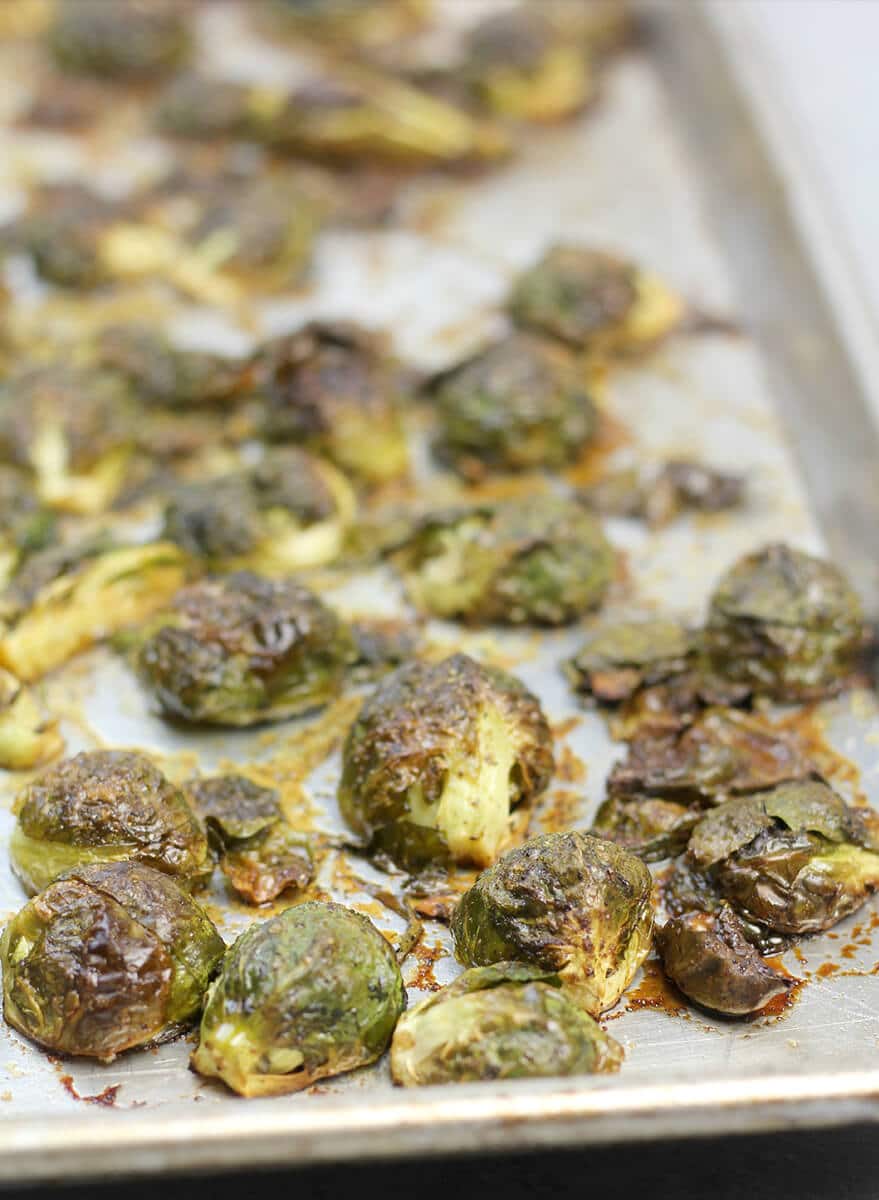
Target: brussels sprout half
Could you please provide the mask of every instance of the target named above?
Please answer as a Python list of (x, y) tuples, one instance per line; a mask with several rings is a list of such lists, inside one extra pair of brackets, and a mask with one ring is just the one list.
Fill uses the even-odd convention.
[(841, 572), (831, 563), (780, 544), (772, 544), (740, 559), (721, 579), (712, 594), (705, 634), (706, 649), (718, 674), (748, 685), (753, 692), (782, 701), (801, 701), (831, 695), (845, 686), (852, 673), (865, 639), (860, 601)]
[(0, 669), (0, 769), (21, 770), (39, 765), (55, 757), (63, 751), (64, 743), (56, 722), (46, 717), (31, 690), (5, 670)]
[(426, 518), (395, 558), (413, 604), (421, 611), (445, 618), (460, 618), (476, 623), (561, 625), (573, 621), (600, 605), (615, 570), (615, 555), (598, 522), (577, 503), (547, 494), (513, 499), (494, 507), (474, 508)]
[(124, 80), (130, 77), (149, 77), (172, 70), (186, 57), (190, 49), (190, 39), (184, 8), (177, 0), (127, 0), (119, 5), (103, 0), (64, 0), (55, 6), (54, 19), (47, 34), (49, 47), (59, 66), (67, 70)]
[(30, 896), (39, 892), (63, 872), (96, 862), (139, 861), (175, 877), (183, 888), (203, 885), (212, 871), (205, 834), (180, 790), (176, 789), (144, 754), (127, 751), (94, 751), (81, 753), (52, 767), (26, 788), (16, 802), (17, 819), (9, 847), (13, 870)]
[(657, 618), (603, 623), (593, 629), (581, 649), (563, 668), (575, 690), (589, 700), (606, 704), (617, 704), (630, 698), (639, 688), (657, 683), (683, 673), (692, 665), (695, 652), (695, 640), (682, 624), (668, 619)]
[(538, 701), (516, 678), (458, 654), (438, 664), (413, 663), (386, 677), (364, 705), (345, 742), (339, 805), (347, 823), (377, 851), (387, 854), (400, 865), (415, 870), (437, 860), (488, 865), (509, 841), (511, 808), (545, 790), (553, 771), (552, 735)]
[(201, 1024), (199, 1044), (192, 1057), (192, 1067), (201, 1074), (222, 1079), (233, 1090), (245, 1096), (275, 1095), (302, 1090), (319, 1079), (374, 1062), (385, 1050), (406, 1002), (403, 981), (391, 946), (365, 916), (333, 903), (306, 902), (245, 931), (229, 950), (222, 971), (208, 993)]
[(467, 970), (451, 984), (424, 999), (400, 1018), (391, 1043), (391, 1071), (395, 1084), (407, 1086), (517, 1078), (588, 1074), (617, 1070), (623, 1058), (622, 1048), (564, 994), (559, 976), (523, 963), (502, 963)]
[(341, 691), (347, 667), (354, 657), (353, 640), (345, 625), (312, 592), (290, 579), (274, 581), (243, 571), (222, 577), (206, 579), (180, 590), (168, 611), (155, 619), (136, 655), (137, 668), (143, 680), (153, 691), (164, 713), (193, 723), (238, 726), (279, 720), (325, 705)]
[(653, 926), (650, 871), (640, 860), (613, 843), (576, 831), (538, 837), (503, 855), (494, 866), (483, 872), (463, 897), (452, 920), (456, 956), (464, 965), (487, 965), (506, 960), (524, 961), (556, 973), (586, 1011), (595, 1016), (612, 1007), (631, 981), (649, 951)]
[(0, 939), (5, 1018), (14, 1028), (49, 1051), (110, 1061), (122, 1051), (172, 1037), (197, 1015), (208, 982), (223, 957), (225, 945), (207, 915), (168, 875), (139, 863), (130, 862), (84, 866), (67, 873), (30, 901), (8, 922)]
[(590, 831), (597, 836), (613, 841), (646, 862), (658, 861), (675, 855), (685, 849), (691, 833), (703, 812), (700, 806), (644, 795), (609, 795), (597, 811)]

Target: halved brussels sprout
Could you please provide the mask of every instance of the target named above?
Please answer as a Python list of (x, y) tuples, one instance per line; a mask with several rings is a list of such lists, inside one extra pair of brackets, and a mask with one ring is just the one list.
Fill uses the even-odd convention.
[(260, 463), (236, 473), (181, 486), (174, 492), (166, 509), (163, 536), (181, 546), (189, 555), (203, 559), (212, 570), (231, 570), (248, 567), (269, 576), (286, 575), (298, 569), (332, 562), (341, 554), (347, 529), (356, 513), (356, 496), (344, 476), (333, 465), (294, 447), (271, 449)]
[(742, 506), (745, 498), (745, 482), (743, 476), (720, 471), (694, 461), (680, 459), (668, 462), (658, 470), (641, 471), (635, 468), (626, 468), (612, 473), (581, 493), (581, 498), (601, 515), (635, 518), (643, 520), (652, 528), (662, 528), (686, 511), (718, 512)]
[(607, 704), (616, 704), (629, 699), (639, 689), (681, 674), (692, 666), (695, 650), (694, 636), (679, 622), (663, 618), (626, 621), (604, 622), (593, 628), (579, 652), (563, 666), (575, 690), (589, 701)]
[(547, 787), (553, 771), (552, 737), (538, 700), (514, 677), (459, 654), (437, 664), (412, 663), (387, 676), (364, 705), (347, 738), (343, 752), (343, 770), (339, 788), (339, 805), (346, 820), (376, 851), (388, 854), (396, 863), (414, 870), (436, 860), (489, 865), (511, 838), (510, 816), (513, 806), (537, 795)]
[(659, 279), (631, 263), (603, 252), (572, 244), (558, 244), (551, 247), (535, 265), (521, 274), (514, 285), (508, 304), (517, 325), (551, 335), (579, 348), (601, 355), (618, 356), (644, 352), (668, 335), (681, 322), (684, 310), (681, 300)]
[(430, 386), (441, 424), (439, 451), (464, 474), (478, 474), (487, 465), (511, 470), (559, 466), (575, 457), (591, 439), (597, 427), (597, 413), (586, 374), (562, 348), (526, 334), (514, 334), (439, 376)]
[(600, 605), (615, 570), (614, 552), (597, 521), (577, 503), (550, 494), (515, 498), (494, 506), (459, 510), (425, 518), (395, 559), (404, 579), (409, 598), (419, 611), (446, 618), (459, 618), (475, 623), (560, 625), (574, 621)]
[(265, 904), (289, 889), (302, 889), (312, 880), (314, 871), (308, 838), (289, 827), (281, 811), (277, 791), (260, 786), (243, 776), (227, 775), (219, 777), (193, 780), (187, 785), (187, 793), (197, 812), (206, 823), (212, 842), (219, 853), (221, 869), (237, 893), (250, 904)]
[(173, 69), (186, 57), (190, 49), (190, 39), (183, 5), (177, 0), (125, 0), (124, 4), (105, 0), (63, 0), (55, 6), (54, 20), (48, 32), (49, 47), (59, 65), (68, 70), (120, 79), (155, 76)]
[(224, 577), (207, 579), (184, 588), (175, 597), (170, 608), (153, 621), (137, 654), (137, 669), (155, 695), (163, 712), (193, 723), (242, 726), (283, 719), (325, 705), (340, 692), (347, 666), (353, 657), (353, 641), (348, 630), (317, 596), (291, 579), (271, 581), (244, 570)]
[(861, 906), (879, 886), (879, 847), (873, 814), (848, 806), (827, 784), (814, 780), (787, 782), (769, 791), (730, 800), (705, 815), (693, 831), (687, 853), (691, 866), (708, 876), (712, 885), (744, 916), (780, 933), (804, 934), (828, 928)]
[(670, 919), (656, 930), (656, 941), (665, 972), (686, 997), (703, 1008), (729, 1016), (743, 1016), (759, 1010), (776, 997), (787, 993), (796, 981), (777, 970), (764, 960), (753, 946), (741, 921), (726, 904), (715, 914), (693, 912)]
[(779, 544), (772, 544), (740, 559), (719, 581), (711, 598), (704, 643), (717, 672), (749, 686), (754, 692), (783, 701), (800, 701), (831, 695), (847, 685), (865, 640), (860, 601), (841, 571), (829, 562)]
[(206, 913), (167, 875), (137, 862), (83, 866), (69, 872), (27, 903), (6, 926), (0, 940), (5, 1018), (11, 1026), (49, 1051), (110, 1061), (125, 1050), (171, 1038), (197, 1015), (209, 981), (224, 955), (225, 945)]
[(591, 833), (616, 843), (646, 862), (658, 861), (673, 856), (685, 849), (691, 833), (703, 812), (700, 806), (643, 795), (609, 795), (598, 809), (591, 828)]
[(33, 681), (99, 641), (145, 619), (163, 606), (185, 581), (185, 560), (179, 549), (168, 541), (146, 545), (114, 547), (98, 541), (45, 551), (32, 557), (0, 598), (0, 664), (22, 680)]
[(556, 973), (588, 1013), (595, 1016), (615, 1005), (649, 952), (653, 925), (650, 872), (640, 860), (613, 843), (576, 831), (540, 836), (505, 854), (494, 866), (483, 872), (463, 897), (451, 921), (456, 955), (464, 965), (488, 965), (505, 960), (527, 962)]
[(201, 1074), (222, 1079), (230, 1088), (244, 1096), (276, 1095), (304, 1089), (319, 1079), (372, 1063), (384, 1052), (406, 1001), (402, 978), (392, 948), (367, 917), (334, 903), (306, 902), (243, 932), (229, 951), (222, 972), (209, 991), (202, 1019), (199, 1044), (192, 1057), (192, 1067)]
[(144, 754), (128, 751), (97, 751), (80, 753), (52, 767), (26, 788), (16, 802), (17, 820), (9, 846), (13, 870), (30, 896), (40, 891), (63, 872), (97, 862), (138, 861), (175, 877), (184, 888), (204, 885), (212, 870), (205, 834), (183, 795)]
[(266, 402), (266, 437), (273, 441), (294, 441), (326, 455), (339, 466), (369, 483), (381, 483), (407, 473), (409, 464), (407, 443), (401, 419), (400, 384), (395, 368), (382, 354), (375, 339), (350, 325), (316, 323), (267, 344), (256, 358)]
[(578, 1075), (617, 1070), (623, 1058), (622, 1048), (564, 994), (558, 975), (525, 964), (510, 962), (468, 969), (448, 986), (426, 997), (400, 1018), (391, 1043), (391, 1071), (395, 1084), (407, 1086), (517, 1078)]
[(126, 387), (112, 373), (96, 369), (49, 366), (11, 377), (0, 388), (0, 458), (32, 472), (37, 496), (48, 507), (85, 515), (100, 513), (110, 506), (122, 489), (136, 440), (136, 409)]
[(10, 673), (0, 668), (0, 769), (21, 770), (39, 765), (55, 757), (62, 752), (65, 744), (55, 721), (46, 717), (32, 692)]

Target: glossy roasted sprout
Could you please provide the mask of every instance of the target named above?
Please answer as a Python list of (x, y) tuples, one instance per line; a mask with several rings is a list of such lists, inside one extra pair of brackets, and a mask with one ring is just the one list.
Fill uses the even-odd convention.
[(16, 802), (17, 819), (10, 843), (12, 868), (30, 896), (40, 891), (63, 872), (98, 862), (138, 861), (176, 878), (186, 889), (204, 884), (211, 872), (206, 836), (182, 794), (143, 753), (113, 750), (85, 752), (64, 760), (46, 771), (25, 789)]
[(637, 794), (611, 794), (603, 801), (596, 814), (590, 832), (614, 842), (646, 862), (658, 861), (676, 855), (685, 849), (691, 833), (702, 813), (701, 805)]
[(613, 1006), (631, 981), (650, 949), (653, 924), (650, 871), (640, 860), (613, 843), (574, 830), (536, 837), (506, 853), (494, 866), (483, 872), (462, 899), (451, 922), (457, 958), (465, 965), (483, 966), (507, 960), (526, 962), (556, 973), (585, 1010), (595, 1016)]
[(441, 425), (438, 446), (441, 456), (450, 460), (462, 474), (479, 476), (487, 466), (510, 470), (560, 466), (577, 456), (595, 433), (598, 417), (588, 376), (565, 349), (526, 334), (513, 334), (445, 373), (432, 383), (431, 392)]
[(308, 838), (291, 828), (281, 810), (277, 792), (236, 774), (189, 781), (186, 789), (188, 797), (207, 828), (213, 848), (219, 856), (220, 868), (233, 888), (246, 902), (259, 905), (270, 902), (286, 891), (302, 889), (311, 881), (314, 871)]
[(691, 867), (706, 876), (713, 887), (744, 917), (778, 933), (799, 934), (825, 930), (861, 906), (879, 886), (879, 840), (872, 811), (850, 807), (826, 784), (817, 780), (790, 781), (763, 793), (732, 799), (705, 815), (694, 830), (686, 853)]
[(247, 930), (233, 945), (205, 1003), (198, 1046), (192, 1057), (192, 1067), (201, 1074), (220, 1079), (244, 1097), (275, 1095), (302, 1090), (319, 1079), (373, 1063), (386, 1049), (397, 1021), (406, 1006), (405, 989), (392, 948), (367, 917), (334, 903), (306, 902)]
[(395, 559), (403, 577), (410, 600), (419, 611), (446, 618), (460, 618), (473, 623), (564, 625), (599, 607), (615, 571), (614, 552), (596, 519), (573, 501), (544, 494), (519, 497), (488, 506), (441, 513), (424, 519)]
[(316, 323), (267, 344), (256, 359), (266, 406), (265, 433), (268, 441), (293, 441), (325, 455), (338, 465), (368, 483), (382, 483), (408, 472), (408, 450), (401, 415), (401, 379), (395, 367), (385, 358), (375, 338), (352, 325)]
[(198, 1013), (207, 984), (222, 959), (225, 945), (207, 915), (168, 875), (137, 862), (88, 865), (72, 870), (27, 903), (6, 926), (0, 940), (5, 1018), (13, 1028), (51, 1052), (110, 1061), (124, 1051), (175, 1037)]
[(748, 686), (753, 692), (782, 701), (803, 701), (833, 694), (848, 684), (865, 641), (861, 602), (840, 570), (829, 562), (780, 543), (769, 545), (740, 559), (719, 581), (711, 597), (705, 636), (706, 648), (717, 673)]
[(270, 450), (258, 464), (225, 476), (184, 484), (173, 491), (166, 509), (163, 535), (213, 570), (233, 570), (246, 567), (269, 576), (286, 575), (298, 569), (332, 562), (339, 557), (356, 509), (356, 496), (344, 476), (330, 463), (292, 446)]
[(10, 673), (0, 668), (0, 768), (8, 770), (23, 770), (45, 763), (62, 752), (64, 743), (56, 721), (47, 716), (30, 688), (23, 684)]
[(642, 354), (673, 331), (683, 318), (683, 303), (660, 279), (629, 262), (606, 253), (575, 244), (557, 244), (549, 248), (540, 260), (518, 277), (511, 292), (509, 308), (516, 325), (558, 338), (566, 343), (602, 358)]
[(36, 494), (31, 477), (27, 471), (11, 466), (0, 466), (0, 588), (5, 587), (27, 557), (49, 545), (56, 536), (56, 520), (54, 514), (41, 503)]
[(681, 623), (665, 618), (626, 621), (603, 622), (592, 629), (580, 651), (564, 665), (565, 672), (575, 690), (590, 703), (616, 705), (629, 699), (640, 689), (666, 680), (684, 672), (692, 665), (696, 644), (692, 635)]
[(141, 622), (163, 607), (184, 582), (186, 565), (181, 551), (168, 541), (139, 546), (115, 546), (100, 539), (47, 550), (31, 557), (0, 597), (0, 664), (24, 682), (36, 680), (83, 650), (129, 626)]
[(437, 664), (412, 663), (387, 676), (364, 705), (347, 738), (343, 752), (343, 770), (339, 790), (340, 809), (350, 826), (377, 852), (412, 870), (437, 862), (452, 861), (487, 866), (512, 839), (511, 811), (546, 789), (553, 771), (552, 737), (538, 700), (514, 677), (459, 654)]
[(186, 5), (179, 0), (63, 0), (55, 6), (53, 22), (48, 32), (49, 46), (58, 64), (67, 70), (124, 80), (134, 77), (147, 78), (167, 72), (180, 64), (189, 52), (190, 40), (186, 19)]
[(426, 997), (400, 1018), (391, 1045), (391, 1072), (395, 1083), (403, 1086), (586, 1074), (617, 1070), (623, 1058), (622, 1048), (588, 1015), (568, 998), (557, 975), (526, 964), (512, 962), (468, 969), (446, 987)]
[(671, 918), (656, 929), (656, 941), (665, 973), (686, 997), (701, 1007), (728, 1016), (742, 1016), (758, 1011), (775, 998), (786, 994), (796, 981), (764, 960), (753, 946), (741, 921), (729, 906), (724, 904), (716, 913), (693, 912)]
[(279, 720), (325, 705), (340, 692), (347, 666), (354, 655), (351, 634), (317, 596), (291, 579), (272, 581), (242, 570), (228, 576), (206, 579), (180, 590), (167, 610), (150, 623), (136, 657), (138, 672), (154, 694), (163, 713), (196, 724), (243, 726)]

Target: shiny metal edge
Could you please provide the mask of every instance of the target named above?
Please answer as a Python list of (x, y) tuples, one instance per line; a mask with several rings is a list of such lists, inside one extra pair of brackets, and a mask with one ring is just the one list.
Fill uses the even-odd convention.
[[(4, 1119), (0, 1125), (0, 1184), (5, 1185), (171, 1173), (188, 1173), (455, 1153), (537, 1150), (548, 1147), (772, 1131), (879, 1121), (879, 1070), (849, 1073), (759, 1076), (723, 1081), (587, 1088), (555, 1082), (462, 1086), (359, 1100), (356, 1093), (284, 1109), (254, 1101), (223, 1112), (92, 1113), (74, 1118)], [(874, 478), (879, 440), (830, 307), (791, 216), (785, 190), (738, 84), (719, 29), (696, 3), (659, 0), (645, 12), (648, 45), (684, 135), (692, 147), (709, 219), (728, 257), (744, 323), (764, 353), (773, 392), (817, 516), (834, 555), (852, 573), (869, 604), (879, 612), (879, 576), (870, 558), (879, 509), (879, 483)]]

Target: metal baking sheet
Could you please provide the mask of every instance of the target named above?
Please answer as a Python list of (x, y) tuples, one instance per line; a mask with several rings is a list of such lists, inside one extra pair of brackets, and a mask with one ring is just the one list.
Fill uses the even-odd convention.
[[(389, 330), (402, 357), (422, 367), (439, 366), (504, 326), (498, 308), (512, 275), (553, 239), (570, 238), (620, 250), (662, 274), (704, 312), (735, 316), (745, 331), (676, 339), (643, 365), (614, 374), (606, 407), (633, 436), (613, 452), (618, 463), (684, 453), (749, 474), (750, 502), (742, 514), (682, 523), (650, 535), (610, 521), (610, 537), (627, 553), (637, 607), (674, 611), (697, 620), (716, 576), (744, 550), (781, 537), (812, 551), (828, 548), (854, 575), (872, 612), (879, 611), (871, 552), (877, 514), (875, 433), (768, 163), (704, 12), (691, 3), (651, 7), (643, 44), (615, 62), (598, 109), (572, 125), (533, 133), (510, 166), (477, 179), (418, 183), (406, 198), (404, 220), (392, 230), (327, 234), (320, 242), (315, 286), (305, 295), (253, 304), (249, 329), (217, 313), (183, 312), (180, 327), (188, 337), (244, 346), (250, 337), (292, 327), (313, 314), (351, 317)], [(4, 1025), (0, 1027), (0, 1182), (223, 1168), (721, 1133), (879, 1118), (879, 945), (871, 942), (873, 910), (868, 908), (827, 935), (802, 942), (803, 960), (786, 959), (792, 973), (808, 981), (786, 1015), (736, 1024), (667, 1014), (639, 980), (610, 1019), (627, 1057), (618, 1077), (395, 1091), (384, 1064), (327, 1082), (298, 1096), (245, 1102), (187, 1070), (191, 1041), (126, 1055), (111, 1065), (51, 1061)], [(280, 784), (286, 803), (322, 830), (340, 829), (334, 797), (338, 754), (302, 781), (296, 763), (304, 751), (301, 723), (272, 734), (227, 731), (194, 737), (160, 721), (122, 662), (100, 649), (65, 668), (49, 685), (50, 699), (63, 713), (69, 750), (104, 744), (144, 747), (180, 776), (226, 763), (255, 764)], [(587, 829), (611, 764), (619, 754), (599, 716), (579, 710), (557, 668), (582, 635), (467, 633), (436, 622), (433, 639), (507, 662), (540, 696), (560, 734), (560, 757), (581, 765), (540, 804), (531, 827), (552, 827), (562, 809), (572, 824)], [(101, 173), (114, 187), (131, 167), (161, 160), (161, 145), (132, 146), (108, 168), (94, 145), (0, 132), (2, 159), (56, 174)], [(860, 769), (841, 787), (877, 795), (879, 710), (871, 694), (859, 691), (824, 707), (816, 717), (830, 741)], [(253, 40), (239, 6), (206, 4), (200, 16), (203, 53), (216, 69), (239, 77), (288, 71), (284, 55)], [(397, 582), (379, 569), (329, 593), (347, 613), (406, 611)], [(25, 898), (8, 869), (9, 806), (20, 779), (0, 783), (0, 917), (17, 909)], [(342, 887), (344, 870), (329, 860), (319, 883), (390, 931), (401, 923), (373, 899)], [(218, 891), (211, 899), (228, 941), (253, 917)], [(449, 950), (445, 929), (428, 922), (424, 944)], [(456, 970), (448, 953), (432, 969), (439, 983)], [(119, 1085), (112, 1108), (83, 1102)], [(352, 868), (361, 878), (386, 880), (358, 861)], [(420, 963), (410, 959), (404, 973), (413, 983)]]

